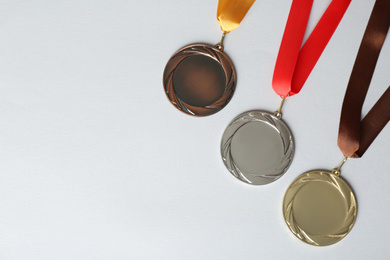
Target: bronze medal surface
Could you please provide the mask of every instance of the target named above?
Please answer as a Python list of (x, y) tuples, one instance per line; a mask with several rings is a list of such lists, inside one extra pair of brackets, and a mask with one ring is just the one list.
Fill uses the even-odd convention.
[(355, 197), (349, 185), (343, 179), (331, 172), (323, 171), (311, 171), (300, 176), (290, 185), (285, 194), (283, 202), (283, 212), (284, 218), (289, 228), (296, 237), (309, 244), (319, 246), (324, 246), (333, 244), (339, 241), (347, 235), (354, 225), (357, 213), (357, 207)]
[(185, 113), (195, 116), (206, 116), (214, 114), (223, 108), (230, 100), (234, 92), (236, 83), (236, 75), (235, 70), (229, 58), (218, 48), (202, 44), (193, 44), (185, 47), (181, 49), (171, 57), (166, 66), (164, 73), (164, 80), (163, 80), (165, 92), (168, 98), (175, 107)]

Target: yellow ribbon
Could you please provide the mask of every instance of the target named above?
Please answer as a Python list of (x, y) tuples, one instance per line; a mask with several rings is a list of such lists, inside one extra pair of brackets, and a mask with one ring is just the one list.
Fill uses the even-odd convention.
[(255, 1), (256, 0), (219, 0), (217, 12), (217, 18), (223, 32), (227, 33), (237, 28), (242, 20), (245, 16), (248, 11)]

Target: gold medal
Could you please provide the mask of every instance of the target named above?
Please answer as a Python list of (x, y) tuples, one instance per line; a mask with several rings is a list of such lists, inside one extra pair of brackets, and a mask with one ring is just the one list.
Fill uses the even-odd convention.
[(360, 158), (385, 126), (390, 120), (390, 86), (383, 94), (363, 119), (361, 115), (362, 108), (379, 55), (390, 26), (390, 0), (377, 0), (375, 4), (360, 47), (348, 85), (344, 99), (341, 113), (338, 140), (338, 145), (345, 158), (340, 166), (330, 171), (311, 171), (301, 175), (288, 187), (283, 200), (283, 213), (286, 224), (295, 236), (304, 242), (312, 245), (323, 246), (334, 244), (344, 238), (352, 228), (355, 222), (357, 214), (357, 206), (355, 196), (351, 188), (340, 176), (340, 169), (348, 158)]
[(323, 246), (334, 244), (346, 236), (352, 228), (355, 222), (357, 214), (357, 206), (355, 197), (353, 192), (349, 185), (339, 176), (340, 170), (334, 170), (330, 171), (311, 171), (303, 174), (294, 180), (287, 190), (284, 197), (283, 204), (283, 214), (286, 224), (294, 235), (302, 241), (312, 245)]

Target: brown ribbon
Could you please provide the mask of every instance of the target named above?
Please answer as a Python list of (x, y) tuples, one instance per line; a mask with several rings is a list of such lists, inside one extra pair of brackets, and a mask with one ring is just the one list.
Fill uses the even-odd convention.
[(375, 4), (360, 46), (351, 75), (345, 95), (341, 114), (338, 141), (338, 146), (345, 156), (356, 158), (361, 157), (384, 127), (390, 119), (390, 87), (389, 87), (361, 122), (361, 115), (362, 107), (368, 90), (376, 64), (390, 25), (390, 0), (377, 0)]

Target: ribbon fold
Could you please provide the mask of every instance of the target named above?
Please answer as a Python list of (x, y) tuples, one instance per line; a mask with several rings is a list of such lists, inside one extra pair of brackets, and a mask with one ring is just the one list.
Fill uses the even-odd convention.
[(293, 0), (280, 47), (275, 67), (272, 84), (273, 89), (279, 96), (286, 97), (299, 93), (307, 79), (338, 26), (349, 5), (352, 0), (333, 0), (325, 12), (302, 48), (301, 47), (312, 5), (313, 0)]
[(377, 0), (375, 4), (363, 37), (355, 62), (347, 88), (343, 103), (340, 121), (338, 140), (338, 145), (343, 154), (350, 157), (357, 158), (362, 157), (365, 152), (390, 119), (390, 87), (389, 87), (365, 117), (361, 121), (361, 114), (362, 108), (381, 50), (390, 26), (390, 0)]
[(219, 0), (218, 4), (217, 15), (217, 19), (221, 27), (221, 29), (225, 34), (237, 28), (255, 1), (256, 0)]

